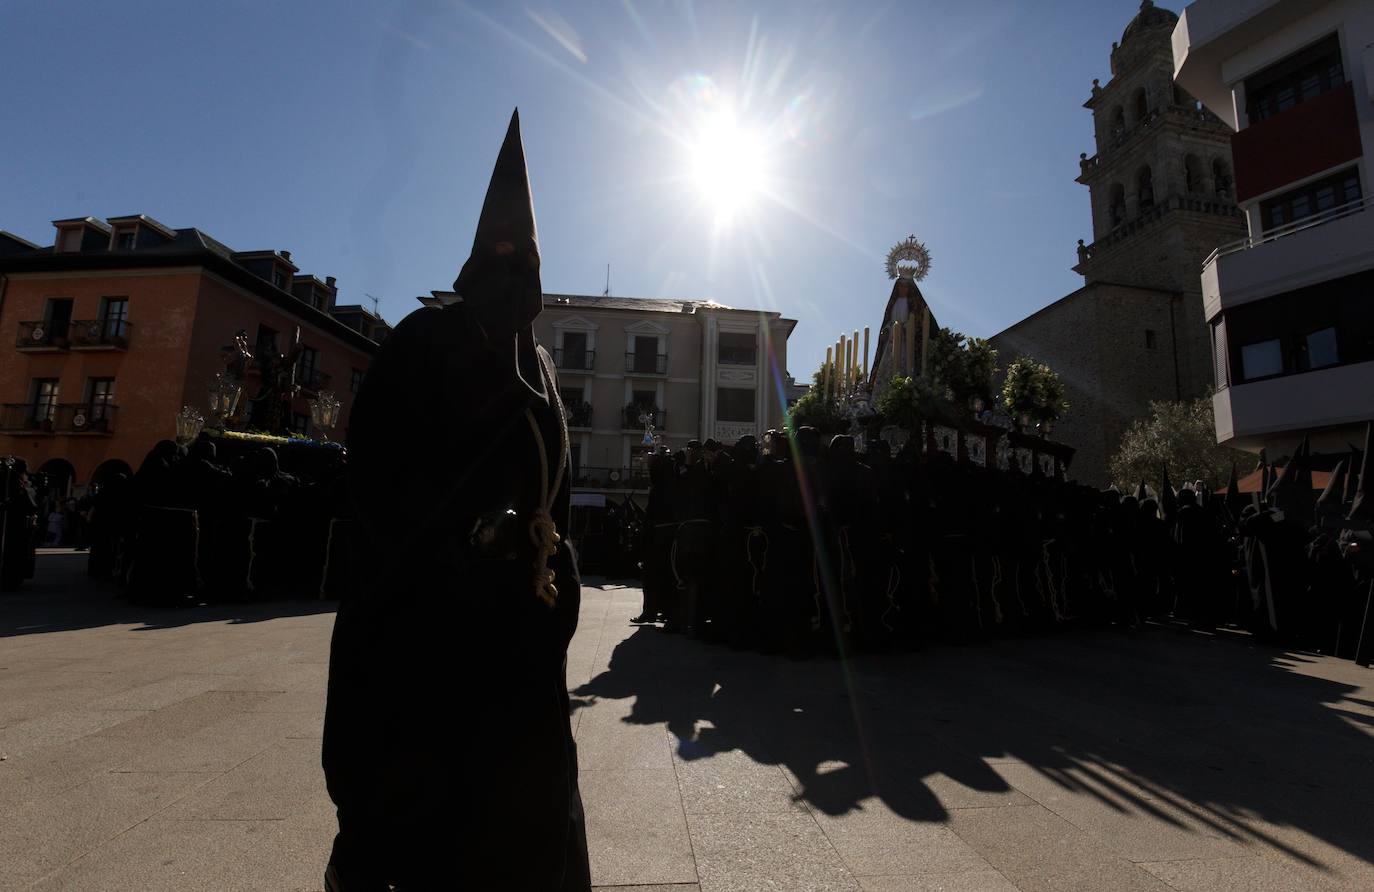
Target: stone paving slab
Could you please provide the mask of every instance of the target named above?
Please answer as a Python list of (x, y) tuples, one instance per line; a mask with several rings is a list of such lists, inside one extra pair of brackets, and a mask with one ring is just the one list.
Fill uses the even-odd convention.
[[(913, 892), (1299, 890), (1374, 889), (1374, 674), (1345, 662), (1165, 630), (1072, 632), (1050, 637), (801, 663), (697, 642), (628, 624), (641, 605), (638, 588), (589, 584), (568, 664), (594, 886), (619, 892), (858, 889)], [(91, 890), (305, 890), (317, 892), (335, 827), (318, 762), (332, 606), (312, 601), (162, 611), (128, 606), (79, 574), (80, 557), (44, 555), (34, 588), (0, 600), (0, 889)]]

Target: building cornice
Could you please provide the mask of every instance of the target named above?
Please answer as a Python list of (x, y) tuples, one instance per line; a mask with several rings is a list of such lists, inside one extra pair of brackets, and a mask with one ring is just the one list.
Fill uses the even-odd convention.
[[(327, 336), (331, 337), (349, 347), (370, 354), (375, 353), (378, 345), (355, 330), (316, 310), (317, 316), (326, 318), (332, 325), (321, 325), (318, 318), (300, 318), (302, 323)], [(260, 294), (209, 269), (203, 269), (205, 277), (244, 296), (280, 309), (279, 305)], [(308, 305), (302, 305), (309, 309)]]
[(92, 278), (103, 276), (173, 275), (203, 270), (228, 282), (355, 348), (369, 354), (376, 352), (377, 343), (320, 310), (313, 308), (287, 291), (277, 288), (231, 260), (207, 249), (182, 251), (130, 252), (126, 253), (90, 252), (26, 254), (0, 256), (0, 273), (11, 277)]
[(1219, 144), (1225, 144), (1228, 154), (1231, 131), (1226, 125), (1209, 112), (1201, 113), (1186, 106), (1171, 105), (1158, 110), (1150, 118), (1127, 131), (1120, 142), (1103, 149), (1093, 156), (1080, 158), (1080, 174), (1075, 180), (1081, 184), (1089, 185), (1111, 173), (1124, 161), (1139, 160), (1139, 155), (1133, 150), (1148, 137), (1157, 137), (1163, 134), (1213, 136)]

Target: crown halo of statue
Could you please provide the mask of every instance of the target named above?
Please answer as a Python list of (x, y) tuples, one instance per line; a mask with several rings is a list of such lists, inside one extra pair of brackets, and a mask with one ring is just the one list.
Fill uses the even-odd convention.
[(923, 280), (929, 272), (931, 265), (931, 255), (925, 245), (912, 234), (894, 246), (887, 255), (886, 270), (888, 277), (895, 280), (899, 279), (914, 283)]

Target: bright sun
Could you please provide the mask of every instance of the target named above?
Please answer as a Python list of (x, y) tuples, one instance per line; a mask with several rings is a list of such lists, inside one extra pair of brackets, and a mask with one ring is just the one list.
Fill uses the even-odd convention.
[(741, 123), (732, 111), (722, 110), (705, 122), (690, 150), (692, 177), (700, 196), (714, 211), (718, 221), (727, 222), (740, 212), (747, 209), (761, 189), (766, 172), (763, 141), (757, 133)]

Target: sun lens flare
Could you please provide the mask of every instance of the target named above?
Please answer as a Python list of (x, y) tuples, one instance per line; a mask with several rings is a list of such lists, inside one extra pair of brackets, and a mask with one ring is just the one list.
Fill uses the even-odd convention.
[(732, 109), (719, 111), (706, 120), (690, 148), (692, 179), (701, 198), (715, 213), (718, 221), (727, 221), (750, 206), (761, 190), (766, 172), (764, 144), (760, 135), (739, 121)]

